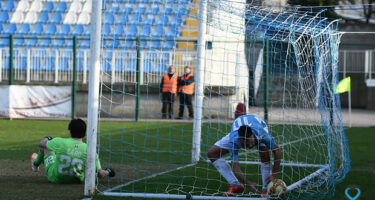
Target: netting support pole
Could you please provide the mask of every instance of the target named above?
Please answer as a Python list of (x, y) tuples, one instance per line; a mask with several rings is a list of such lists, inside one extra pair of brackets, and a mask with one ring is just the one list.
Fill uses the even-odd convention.
[(136, 75), (136, 82), (137, 80), (136, 89), (136, 112), (135, 121), (138, 121), (139, 119), (139, 115), (140, 99), (140, 95), (141, 73), (141, 60), (140, 43), (140, 37), (137, 37), (136, 42), (137, 53), (136, 56), (137, 61), (136, 68), (137, 66)]
[(192, 163), (198, 163), (200, 156), (201, 132), (201, 127), (203, 115), (202, 115), (204, 92), (203, 82), (204, 78), (203, 75), (205, 62), (204, 64), (205, 59), (206, 39), (205, 40), (206, 33), (207, 11), (207, 0), (201, 0), (200, 3), (198, 16), (199, 24), (198, 30), (197, 55), (198, 63), (197, 61), (196, 74), (195, 97), (195, 101), (194, 108), (195, 112), (194, 121), (193, 131), (192, 154)]
[(265, 63), (263, 72), (264, 72), (264, 108), (264, 120), (267, 124), (268, 120), (268, 107), (269, 93), (268, 89), (269, 85), (269, 41), (270, 40), (266, 39), (266, 48), (264, 52), (265, 52)]
[(10, 35), (9, 38), (9, 77), (8, 82), (9, 80), (9, 85), (13, 85), (13, 80), (14, 76), (13, 71), (14, 67), (13, 69), (13, 35)]
[(96, 168), (95, 164), (96, 158), (96, 154), (98, 119), (99, 100), (100, 72), (100, 54), (101, 32), (101, 22), (102, 4), (102, 0), (93, 0), (92, 3), (91, 31), (90, 40), (90, 66), (89, 83), (88, 106), (88, 116), (87, 139), (87, 154), (85, 176), (84, 196), (93, 196), (95, 192)]
[(72, 90), (72, 105), (71, 116), (73, 120), (76, 116), (76, 93), (77, 75), (77, 60), (76, 62), (77, 56), (77, 39), (75, 35), (73, 38), (73, 73)]

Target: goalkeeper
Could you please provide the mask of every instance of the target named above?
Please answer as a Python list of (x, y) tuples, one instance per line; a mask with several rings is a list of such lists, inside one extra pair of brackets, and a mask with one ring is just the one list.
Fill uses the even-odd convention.
[[(40, 150), (38, 153), (32, 153), (31, 160), (32, 171), (37, 172), (41, 163), (44, 164), (47, 177), (48, 180), (53, 183), (79, 183), (84, 181), (84, 176), (86, 160), (86, 144), (81, 140), (85, 137), (86, 129), (86, 123), (80, 119), (74, 119), (70, 121), (68, 128), (72, 138), (52, 138), (48, 136), (42, 139), (39, 144)], [(101, 169), (100, 162), (97, 156), (96, 163), (96, 168), (98, 177), (103, 178), (107, 176), (112, 177), (116, 174), (113, 169), (109, 168), (105, 170)]]
[[(266, 123), (258, 117), (254, 115), (244, 115), (237, 118), (234, 122), (230, 133), (214, 144), (208, 151), (208, 157), (219, 172), (229, 183), (230, 185), (228, 192), (224, 193), (223, 196), (233, 195), (235, 193), (241, 193), (244, 191), (244, 187), (238, 180), (238, 179), (250, 188), (251, 192), (258, 193), (256, 188), (257, 184), (249, 181), (242, 172), (239, 166), (238, 151), (242, 148), (253, 148), (254, 146), (258, 149), (261, 161), (261, 170), (263, 186), (262, 189), (262, 196), (267, 196), (267, 191), (266, 187), (268, 182), (277, 178), (279, 170), (281, 155), (281, 151), (277, 144), (275, 144), (274, 139), (268, 132), (268, 129)], [(230, 153), (232, 162), (232, 169), (222, 157), (228, 153)], [(270, 160), (270, 156), (269, 151), (271, 150), (274, 155), (274, 165), (271, 173), (272, 164)]]

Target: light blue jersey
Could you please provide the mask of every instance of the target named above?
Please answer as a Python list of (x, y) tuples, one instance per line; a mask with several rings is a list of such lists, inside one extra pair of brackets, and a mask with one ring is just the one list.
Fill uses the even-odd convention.
[(262, 146), (266, 146), (268, 149), (272, 150), (276, 147), (275, 146), (274, 138), (268, 133), (268, 129), (266, 124), (263, 120), (258, 117), (254, 115), (245, 115), (238, 117), (233, 123), (231, 131), (229, 135), (228, 148), (229, 153), (230, 151), (232, 161), (238, 161), (238, 153), (239, 149), (244, 148), (245, 148), (245, 144), (241, 143), (238, 139), (239, 135), (238, 134), (238, 129), (242, 126), (246, 125), (250, 127), (251, 127), (253, 133), (254, 133), (256, 145)]

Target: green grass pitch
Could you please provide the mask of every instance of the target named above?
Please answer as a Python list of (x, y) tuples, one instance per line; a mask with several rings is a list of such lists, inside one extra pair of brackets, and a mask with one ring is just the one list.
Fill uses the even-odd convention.
[[(81, 199), (83, 195), (83, 184), (69, 184), (61, 185), (48, 183), (44, 173), (44, 168), (41, 168), (41, 172), (35, 173), (31, 172), (29, 160), (31, 153), (37, 151), (37, 145), (41, 138), (48, 135), (54, 137), (70, 137), (67, 129), (68, 121), (5, 120), (0, 120), (0, 165), (1, 169), (0, 194), (0, 199)], [(147, 125), (140, 123), (126, 122), (128, 123), (101, 123), (101, 129), (106, 130), (101, 139), (102, 150), (101, 159), (103, 167), (117, 156), (126, 158), (121, 164), (130, 163), (141, 158), (150, 160), (174, 163), (178, 165), (190, 163), (191, 143), (186, 141), (191, 138), (192, 125), (179, 123), (148, 123)], [(375, 158), (373, 154), (375, 147), (372, 143), (375, 138), (375, 127), (369, 128), (356, 128), (346, 129), (350, 151), (351, 164), (352, 168), (345, 180), (337, 185), (334, 199), (345, 199), (344, 191), (347, 185), (355, 184), (362, 190), (361, 199), (371, 199), (375, 194), (374, 187), (375, 169)], [(202, 152), (206, 151), (222, 133), (228, 132), (229, 128), (224, 125), (211, 125), (202, 127), (208, 137), (202, 137)], [(169, 182), (173, 177), (173, 173), (167, 176), (161, 176), (148, 182), (149, 189), (158, 192), (165, 191), (161, 186), (153, 186), (152, 181)], [(218, 182), (212, 181), (207, 182), (204, 176), (195, 183), (196, 187), (202, 185), (202, 188), (208, 188), (217, 187)], [(151, 149), (158, 149), (160, 153), (145, 153), (140, 150), (147, 146)], [(141, 133), (135, 138), (125, 138), (127, 131)], [(95, 196), (95, 199), (121, 199), (109, 197)], [(211, 165), (204, 163), (199, 163), (201, 167), (210, 169)], [(183, 180), (186, 185), (192, 181), (187, 175)], [(147, 167), (137, 173), (140, 174), (147, 174)], [(106, 154), (106, 149), (110, 147), (113, 154)], [(213, 168), (209, 176), (217, 176)], [(132, 151), (133, 157), (123, 155)], [(189, 185), (185, 188), (178, 189), (190, 191)], [(137, 146), (131, 145), (132, 141), (136, 141)], [(134, 184), (129, 187), (139, 188)], [(228, 186), (222, 184), (223, 190)], [(293, 129), (293, 125), (287, 128)], [(188, 169), (184, 173), (190, 173)], [(198, 171), (193, 173), (200, 175)], [(173, 139), (174, 143), (168, 142)], [(167, 152), (172, 150), (172, 154)]]

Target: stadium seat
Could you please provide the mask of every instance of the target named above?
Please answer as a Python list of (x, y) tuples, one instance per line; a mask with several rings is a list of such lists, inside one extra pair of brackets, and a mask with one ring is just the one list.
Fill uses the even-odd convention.
[(132, 49), (136, 48), (136, 45), (135, 38), (130, 37), (127, 35), (124, 42), (123, 43), (123, 48), (126, 49)]
[(60, 24), (62, 23), (62, 14), (57, 12), (55, 12), (52, 17), (51, 23), (55, 23)]
[(164, 26), (169, 24), (169, 16), (167, 15), (161, 15), (160, 14), (159, 19), (157, 24), (160, 25), (164, 25)]
[(82, 40), (82, 41), (80, 45), (81, 48), (89, 48), (90, 46), (90, 38), (88, 37), (83, 39)]
[(37, 35), (43, 34), (44, 32), (44, 27), (42, 23), (37, 23), (34, 27), (33, 32), (32, 30), (32, 34)]
[(68, 9), (68, 6), (66, 2), (61, 1), (57, 6), (56, 12), (61, 12), (66, 13)]
[(150, 14), (148, 15), (147, 15), (146, 19), (144, 23), (144, 24), (151, 25), (155, 25), (156, 21), (156, 19), (155, 15), (151, 14)]
[(183, 25), (183, 20), (182, 15), (175, 15), (172, 20), (171, 25), (173, 26), (174, 25), (179, 26)]
[(139, 3), (137, 8), (135, 12), (135, 14), (144, 14), (146, 12), (147, 8), (147, 4)]
[(152, 40), (150, 44), (150, 48), (153, 50), (156, 50), (161, 49), (161, 40)]
[(134, 9), (133, 4), (132, 4), (126, 3), (128, 4), (125, 4), (123, 9), (123, 13), (127, 13), (128, 14), (132, 13)]
[(15, 1), (13, 0), (7, 0), (3, 9), (4, 11), (8, 11), (12, 12), (15, 11)]
[(52, 23), (50, 24), (49, 24), (45, 33), (45, 34), (50, 35), (55, 35), (57, 32), (57, 28), (56, 24)]
[(109, 24), (115, 24), (116, 20), (115, 16), (113, 15), (115, 14), (109, 13), (108, 13), (105, 18), (104, 23)]
[(153, 5), (152, 3), (148, 12), (149, 13), (155, 15), (159, 14), (160, 10), (160, 5), (153, 3)]
[(129, 15), (126, 13), (122, 13), (119, 18), (117, 23), (120, 24), (124, 24), (122, 25), (129, 24)]
[(176, 44), (177, 43), (173, 40), (167, 40), (164, 42), (163, 49), (164, 50), (170, 50), (175, 48)]
[(140, 14), (135, 14), (132, 19), (132, 20), (131, 24), (135, 25), (140, 24), (140, 25), (143, 24), (143, 16)]
[(23, 21), (23, 12), (17, 12), (19, 11), (15, 12), (14, 12), (12, 16), (11, 21), (13, 23), (22, 23)]
[(32, 31), (31, 30), (30, 24), (22, 24), (20, 29), (18, 33), (21, 34), (28, 34)]
[(32, 1), (32, 3), (30, 7), (29, 12), (40, 12), (42, 9), (43, 8), (42, 3), (40, 0), (36, 0)]
[(109, 24), (103, 24), (105, 25), (101, 28), (104, 29), (102, 31), (105, 37), (106, 36), (110, 36), (112, 34), (111, 25)]
[(112, 2), (111, 7), (109, 11), (111, 13), (119, 13), (120, 11), (120, 4), (118, 3), (113, 3)]
[(38, 18), (38, 16), (36, 12), (28, 12), (25, 17), (24, 20), (23, 24), (24, 23), (28, 23), (33, 24), (37, 22)]
[(54, 10), (54, 3), (52, 2), (46, 2), (44, 6), (43, 11), (48, 12), (53, 12)]
[(146, 25), (148, 24), (144, 25), (140, 33), (140, 37), (145, 38), (151, 36), (151, 27), (152, 29), (151, 25)]
[(179, 0), (167, 0), (166, 3), (167, 4), (177, 4)]
[(49, 13), (45, 11), (43, 11), (42, 13), (41, 11), (38, 22), (41, 23), (48, 23), (49, 21)]
[(163, 37), (165, 36), (165, 32), (164, 27), (163, 25), (158, 25), (155, 29), (153, 36), (154, 37), (158, 38)]
[(138, 29), (137, 25), (133, 24), (129, 26), (127, 34), (128, 37), (134, 37), (138, 36)]
[(4, 37), (0, 38), (0, 46), (4, 46), (8, 47), (9, 45), (9, 38), (7, 37)]
[(59, 34), (62, 35), (70, 35), (71, 31), (71, 26), (68, 24), (63, 24), (60, 29), (60, 30)]
[(32, 47), (33, 47), (37, 46), (39, 42), (37, 38), (29, 38), (27, 44), (27, 46)]
[(16, 10), (18, 12), (25, 12), (29, 9), (29, 5), (30, 6), (28, 1), (22, 0), (20, 2), (19, 0)]
[(44, 47), (48, 47), (52, 46), (52, 39), (49, 37), (45, 37), (41, 39), (40, 40), (40, 46)]
[(0, 23), (0, 33), (1, 35), (4, 31), (4, 27), (2, 23)]
[(107, 45), (107, 48), (119, 48), (120, 46), (120, 41), (116, 39), (113, 40), (113, 39), (109, 41)]
[(90, 0), (86, 1), (86, 2), (83, 7), (82, 12), (91, 13), (92, 6), (92, 2), (93, 1)]
[(115, 26), (114, 33), (115, 36), (120, 37), (125, 35), (124, 25), (120, 24), (119, 24)]
[(13, 23), (9, 23), (5, 32), (5, 34), (15, 34), (17, 31), (17, 24)]
[(73, 35), (83, 35), (84, 33), (84, 25), (80, 24), (77, 24), (74, 29), (73, 31)]
[[(81, 7), (81, 2), (79, 1), (73, 1), (70, 6), (68, 13), (78, 13), (80, 12), (82, 8)], [(103, 7), (104, 9), (104, 4)]]
[(83, 13), (80, 13), (77, 23), (78, 24), (89, 24), (90, 22), (90, 14), (86, 12), (81, 12)]
[(182, 5), (181, 7), (181, 5), (177, 8), (176, 13), (179, 15), (187, 15), (188, 14), (188, 10), (186, 6), (187, 5)]
[(9, 23), (9, 18), (10, 20), (9, 13), (7, 11), (3, 11), (0, 15), (0, 22), (3, 23)]
[(167, 38), (174, 38), (180, 35), (180, 30), (179, 32), (178, 26), (171, 26), (168, 31), (167, 36)]
[(58, 47), (57, 48), (61, 47), (65, 47), (66, 46), (66, 42), (64, 38), (57, 38), (55, 41), (54, 47)]
[(70, 13), (67, 13), (64, 20), (64, 24), (76, 24), (77, 20), (77, 14), (73, 12), (68, 12)]
[(191, 3), (191, 0), (180, 0), (177, 2), (181, 5), (182, 4), (187, 4)]

